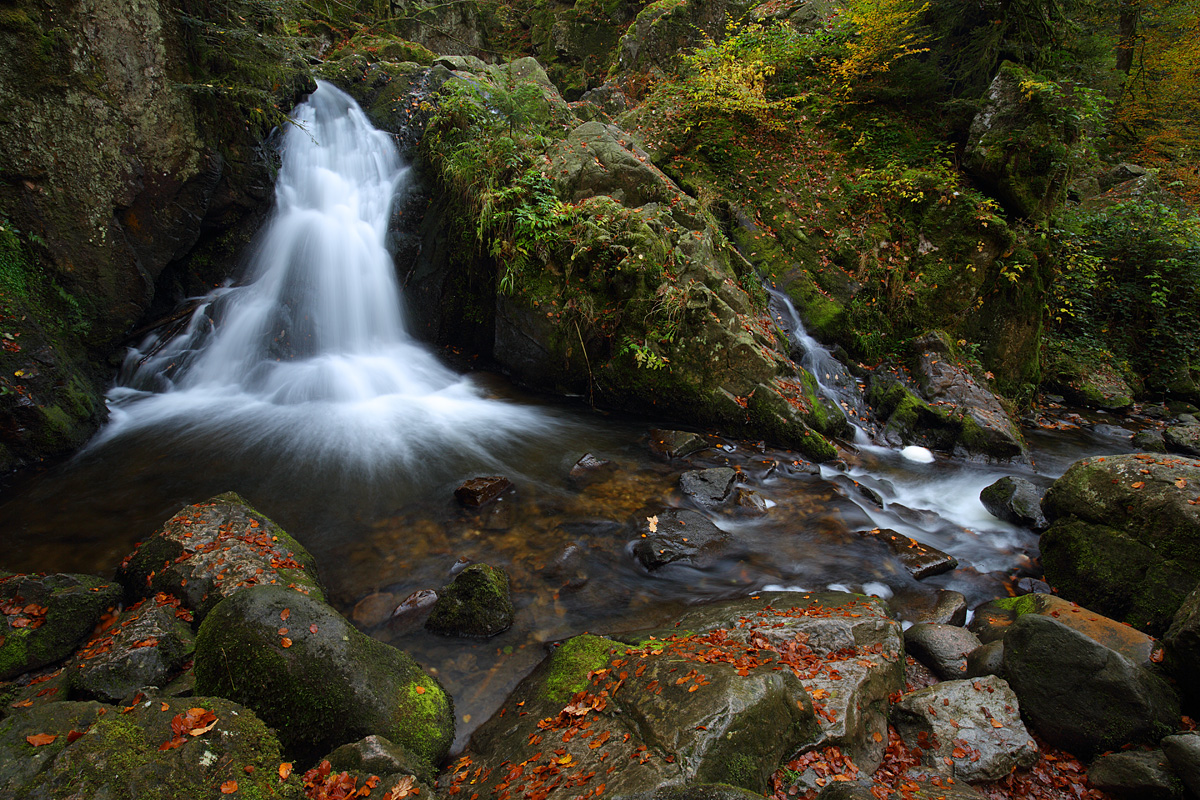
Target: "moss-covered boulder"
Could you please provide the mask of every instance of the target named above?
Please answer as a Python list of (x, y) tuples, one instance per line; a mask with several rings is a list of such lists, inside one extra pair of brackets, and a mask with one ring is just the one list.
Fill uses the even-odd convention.
[(509, 577), (505, 571), (483, 564), (474, 564), (462, 570), (447, 586), (442, 588), (425, 625), (430, 631), (445, 635), (476, 637), (491, 637), (512, 627), (515, 612), (510, 597)]
[(1092, 457), (1076, 463), (1048, 489), (1042, 507), (1051, 524), (1040, 543), (1047, 580), (1067, 598), (1114, 618), (1156, 634), (1164, 631), (1189, 592), (1200, 582), (1200, 506), (1192, 503), (1200, 490), (1200, 461), (1187, 457), (1149, 454)]
[(104, 613), (120, 601), (120, 591), (117, 585), (89, 575), (56, 574), (50, 575), (29, 575), (15, 574), (0, 578), (0, 611), (4, 616), (4, 624), (0, 631), (0, 680), (7, 680), (30, 670), (66, 659), (91, 632)]
[(193, 614), (180, 606), (176, 598), (160, 594), (153, 598), (141, 601), (118, 616), (106, 619), (89, 640), (82, 645), (67, 668), (72, 697), (120, 703), (146, 687), (164, 687), (181, 672), (185, 662), (191, 657), (195, 638), (191, 626)]
[(175, 515), (122, 562), (116, 576), (132, 599), (163, 592), (180, 597), (186, 607), (195, 612), (199, 622), (223, 598), (251, 586), (274, 585), (294, 588), (318, 599), (324, 599), (313, 558), (304, 548), (271, 520), (256, 510), (237, 494), (230, 492), (187, 507)]
[(1047, 341), (1044, 373), (1046, 389), (1059, 393), (1070, 402), (1092, 408), (1119, 411), (1130, 407), (1139, 386), (1137, 377), (1129, 366), (1121, 363), (1110, 353), (1102, 349), (1077, 342), (1052, 339)]
[(243, 590), (216, 605), (202, 624), (197, 638), (194, 668), (198, 693), (223, 696), (245, 704), (276, 730), (286, 750), (309, 760), (368, 735), (383, 735), (433, 765), (444, 757), (455, 735), (452, 703), (436, 679), (426, 674), (407, 654), (363, 635), (329, 606), (293, 589), (269, 585)]
[(982, 457), (1007, 461), (1023, 454), (1023, 440), (1009, 435), (1007, 429), (1012, 423), (1005, 414), (996, 428), (984, 428), (968, 408), (949, 403), (930, 403), (896, 376), (885, 372), (879, 372), (871, 376), (867, 394), (867, 401), (882, 424), (881, 437), (894, 446), (918, 445), (966, 457)]
[(32, 800), (57, 800), (61, 798), (139, 797), (149, 800), (233, 796), (287, 799), (304, 797), (299, 773), (281, 780), (279, 768), (284, 758), (274, 734), (247, 708), (220, 698), (192, 697), (180, 702), (147, 701), (122, 709), (93, 702), (59, 702), (0, 721), (0, 794)]
[(707, 37), (718, 40), (723, 38), (730, 17), (739, 18), (756, 3), (745, 0), (721, 0), (717, 2), (704, 2), (700, 0), (657, 0), (643, 8), (620, 40), (616, 61), (617, 68), (626, 73), (641, 73), (656, 69), (666, 72), (675, 72), (679, 55), (701, 45)]
[(465, 759), (452, 767), (446, 779), (452, 788), (485, 770), (471, 790), (481, 792), (510, 786), (555, 798), (577, 797), (582, 791), (619, 795), (652, 790), (663, 784), (695, 781), (727, 783), (761, 792), (779, 761), (818, 735), (811, 700), (796, 677), (748, 645), (716, 636), (648, 642), (640, 648), (588, 635), (565, 642), (514, 691), (500, 711), (474, 733)]

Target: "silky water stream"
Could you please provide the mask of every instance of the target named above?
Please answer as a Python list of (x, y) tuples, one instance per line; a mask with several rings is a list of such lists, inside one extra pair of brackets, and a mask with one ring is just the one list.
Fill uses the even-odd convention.
[[(815, 468), (792, 453), (713, 437), (711, 448), (680, 462), (654, 458), (646, 443), (654, 421), (622, 419), (523, 395), (497, 375), (458, 375), (406, 333), (395, 267), (385, 245), (391, 205), (407, 188), (408, 173), (390, 136), (373, 129), (350, 97), (324, 83), (299, 109), (285, 137), (274, 211), (241, 283), (203, 297), (184, 332), (166, 341), (152, 338), (130, 353), (109, 399), (111, 421), (77, 458), (9, 490), (0, 511), (5, 570), (112, 573), (121, 558), (182, 506), (233, 489), (281, 524), (315, 555), (333, 603), (369, 634), (407, 650), (441, 679), (456, 700), (460, 744), (544, 653), (541, 643), (581, 633), (627, 630), (664, 624), (685, 605), (775, 587), (814, 589), (835, 586), (886, 594), (916, 606), (947, 586), (977, 601), (1003, 592), (1003, 580), (1036, 554), (1035, 536), (991, 517), (977, 501), (980, 490), (1001, 475), (1022, 472), (1044, 481), (1084, 454), (1129, 450), (1121, 437), (1031, 438), (1041, 477), (1028, 468), (980, 465), (939, 458), (923, 463), (871, 443), (860, 430), (843, 466)], [(710, 513), (718, 525), (735, 533), (739, 548), (729, 558), (703, 571), (675, 564), (648, 574), (629, 553), (633, 520), (689, 503), (677, 490), (681, 472), (721, 464), (741, 468), (743, 485), (759, 493), (771, 507), (761, 518)], [(487, 641), (444, 639), (423, 632), (419, 614), (388, 614), (413, 592), (441, 587), (464, 561), (484, 561), (509, 571), (517, 615), (513, 629)], [(853, 422), (864, 413), (853, 379), (804, 330), (793, 310), (777, 310), (805, 364)], [(960, 570), (916, 582), (880, 544), (856, 533), (873, 527), (890, 527), (958, 557)], [(517, 489), (481, 510), (456, 504), (452, 490), (466, 478), (490, 474), (507, 475)], [(579, 482), (568, 477), (572, 464), (588, 452), (613, 464)], [(871, 502), (860, 486), (873, 488), (884, 504)]]

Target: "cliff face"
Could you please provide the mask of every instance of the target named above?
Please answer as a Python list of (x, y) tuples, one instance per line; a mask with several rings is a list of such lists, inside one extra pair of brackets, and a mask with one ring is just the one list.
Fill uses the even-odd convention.
[[(310, 80), (301, 60), (274, 51), (270, 20), (243, 21), (234, 4), (194, 3), (187, 0), (59, 0), (45, 4), (19, 0), (0, 13), (0, 223), (4, 226), (0, 275), (0, 332), (6, 344), (0, 356), (0, 469), (69, 451), (83, 443), (103, 418), (102, 388), (111, 376), (102, 365), (155, 300), (156, 284), (204, 238), (231, 240), (238, 221), (270, 199), (270, 182), (265, 160), (256, 159), (255, 146), (280, 114), (269, 106), (273, 100), (285, 113)], [(205, 41), (228, 34), (231, 45), (220, 64), (205, 58)], [(274, 75), (263, 92), (260, 77), (267, 63)]]

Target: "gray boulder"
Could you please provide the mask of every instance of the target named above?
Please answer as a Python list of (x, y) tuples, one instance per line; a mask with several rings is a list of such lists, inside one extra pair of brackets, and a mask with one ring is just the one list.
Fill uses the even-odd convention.
[(1163, 432), (1163, 438), (1167, 451), (1178, 453), (1194, 457), (1200, 456), (1200, 425), (1191, 424), (1165, 428)]
[(728, 501), (737, 478), (737, 472), (727, 466), (707, 469), (687, 471), (680, 476), (680, 489), (684, 495), (702, 507), (715, 508)]
[(1006, 476), (985, 488), (980, 494), (980, 500), (989, 513), (1007, 522), (1040, 531), (1048, 527), (1048, 523), (1041, 509), (1042, 492), (1034, 484), (1022, 478)]
[(1177, 724), (1180, 709), (1176, 695), (1163, 679), (1126, 656), (1050, 616), (1024, 614), (1011, 627), (1004, 638), (1003, 674), (1018, 696), (1025, 718), (1049, 743), (1083, 757), (1129, 743), (1156, 741)]
[(880, 528), (873, 528), (859, 533), (865, 537), (873, 538), (884, 543), (905, 569), (918, 580), (955, 569), (958, 565), (957, 559), (950, 555), (931, 546), (923, 544), (892, 529)]
[(1184, 796), (1184, 783), (1175, 775), (1167, 758), (1161, 750), (1113, 753), (1100, 756), (1090, 766), (1087, 773), (1088, 782), (1094, 787), (1116, 797), (1131, 800), (1176, 800)]
[(1131, 438), (1131, 444), (1140, 451), (1151, 453), (1167, 453), (1167, 446), (1163, 432), (1156, 430), (1145, 430), (1134, 434)]
[(966, 678), (976, 678), (991, 675), (1000, 675), (1003, 668), (1003, 640), (997, 640), (982, 645), (971, 652), (966, 658)]
[(406, 653), (363, 635), (333, 609), (296, 590), (279, 587), (257, 587), (236, 593), (214, 607), (199, 629), (194, 666), (197, 692), (227, 697), (247, 705), (276, 730), (284, 747), (302, 757), (315, 758), (339, 746), (373, 734), (391, 739), (432, 764), (444, 758), (455, 735), (452, 702), (436, 679), (428, 675)]
[(981, 645), (979, 638), (964, 628), (951, 625), (928, 623), (916, 623), (904, 632), (906, 651), (926, 664), (942, 679), (951, 680), (964, 677), (967, 669), (967, 656)]
[(1166, 736), (1161, 740), (1160, 745), (1170, 764), (1172, 771), (1178, 776), (1193, 795), (1200, 796), (1200, 733), (1188, 732)]
[[(1017, 768), (1030, 768), (1039, 758), (1038, 748), (1021, 721), (1017, 697), (1006, 682), (994, 675), (972, 680), (951, 680), (904, 695), (892, 708), (891, 720), (909, 747), (923, 747), (925, 765), (941, 771), (948, 770), (952, 777), (969, 782), (993, 781), (1003, 777)], [(925, 748), (919, 741), (933, 744), (933, 748)]]
[(653, 570), (678, 562), (692, 566), (703, 567), (710, 565), (730, 550), (732, 535), (719, 528), (702, 515), (694, 511), (675, 509), (665, 509), (648, 518), (639, 519), (635, 528), (640, 537), (633, 542), (632, 553), (645, 568)]

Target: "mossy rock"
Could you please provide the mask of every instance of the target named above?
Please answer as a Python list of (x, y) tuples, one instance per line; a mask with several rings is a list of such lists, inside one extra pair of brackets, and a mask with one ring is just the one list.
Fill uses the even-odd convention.
[(872, 376), (867, 393), (867, 401), (884, 424), (882, 435), (885, 440), (895, 445), (919, 445), (942, 451), (1005, 460), (1021, 455), (1020, 445), (1010, 437), (997, 435), (983, 427), (968, 413), (949, 406), (934, 406), (893, 376), (880, 372)]
[(337, 747), (371, 735), (385, 736), (432, 765), (444, 758), (454, 737), (453, 703), (436, 679), (426, 674), (406, 653), (363, 635), (329, 606), (297, 591), (279, 587), (255, 587), (232, 595), (214, 607), (201, 626), (196, 644), (195, 669), (197, 692), (231, 698), (248, 706), (277, 731), (281, 742), (289, 752), (311, 760)]
[[(231, 786), (239, 797), (291, 799), (304, 797), (300, 773), (280, 781), (278, 768), (284, 759), (275, 735), (248, 709), (222, 698), (190, 697), (181, 702), (148, 701), (122, 710), (93, 702), (57, 702), (0, 722), (0, 794), (33, 800), (82, 797), (134, 797), (159, 800), (221, 796), (223, 786)], [(171, 723), (194, 708), (212, 714), (212, 727), (200, 734), (176, 736)], [(25, 737), (45, 733), (55, 738), (49, 744), (32, 746)], [(175, 741), (179, 746), (161, 747)]]
[(425, 624), (426, 628), (437, 634), (473, 637), (491, 637), (512, 627), (515, 612), (510, 598), (509, 577), (504, 571), (485, 564), (474, 564), (462, 570), (449, 585), (442, 589)]
[(30, 670), (67, 658), (95, 627), (104, 612), (117, 604), (121, 595), (119, 586), (90, 575), (57, 574), (49, 575), (18, 575), (0, 579), (0, 604), (5, 615), (5, 625), (0, 631), (0, 680), (7, 680)]
[(324, 594), (318, 579), (315, 560), (300, 544), (238, 494), (227, 492), (179, 511), (121, 563), (117, 576), (131, 599), (163, 592), (180, 597), (186, 607), (195, 612), (198, 622), (223, 598), (249, 587), (259, 585), (289, 586), (323, 601)]
[(1044, 371), (1046, 389), (1058, 392), (1072, 403), (1104, 410), (1120, 411), (1130, 408), (1138, 388), (1137, 378), (1129, 367), (1121, 364), (1110, 352), (1088, 345), (1051, 338), (1046, 349), (1047, 356)]

